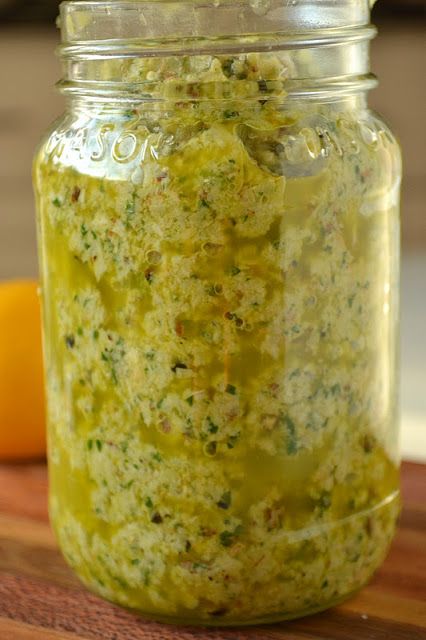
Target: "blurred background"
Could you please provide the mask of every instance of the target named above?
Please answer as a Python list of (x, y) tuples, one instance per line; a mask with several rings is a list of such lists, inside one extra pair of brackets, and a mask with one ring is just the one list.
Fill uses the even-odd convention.
[[(373, 22), (379, 27), (379, 37), (372, 43), (372, 69), (379, 77), (381, 86), (370, 95), (370, 105), (382, 114), (401, 140), (405, 165), (402, 204), (402, 413), (403, 421), (402, 440), (403, 456), (408, 459), (426, 459), (426, 211), (426, 165), (423, 154), (426, 147), (425, 109), (426, 103), (425, 71), (426, 67), (426, 0), (379, 0), (373, 11)], [(63, 111), (63, 101), (53, 88), (60, 75), (59, 64), (53, 53), (59, 37), (55, 27), (58, 3), (53, 0), (0, 0), (0, 280), (37, 275), (37, 267), (34, 214), (31, 184), (31, 163), (34, 149), (44, 130)]]

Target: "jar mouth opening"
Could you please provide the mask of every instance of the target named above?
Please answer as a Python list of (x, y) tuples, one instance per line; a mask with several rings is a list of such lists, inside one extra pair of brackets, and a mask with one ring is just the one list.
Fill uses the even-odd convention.
[(376, 31), (369, 23), (370, 11), (369, 0), (67, 0), (61, 4), (59, 22), (62, 34), (61, 56), (68, 58), (82, 55), (96, 57), (172, 55), (182, 55), (200, 52), (262, 51), (301, 47), (324, 46), (372, 39)]
[[(143, 95), (145, 99), (189, 97), (199, 100), (234, 95), (244, 98), (258, 95), (257, 81), (251, 88), (250, 80), (283, 81), (276, 94), (310, 95), (354, 93), (371, 88), (375, 82), (369, 74), (368, 46), (376, 31), (369, 21), (369, 0), (69, 0), (62, 3), (59, 23), (62, 33), (62, 42), (58, 51), (64, 63), (65, 79), (59, 86), (62, 92), (130, 99)], [(280, 73), (276, 75), (271, 56), (279, 61)], [(227, 57), (233, 65), (232, 74), (226, 71)], [(233, 68), (248, 63), (243, 74)], [(267, 89), (268, 99), (274, 99), (276, 91)], [(191, 81), (199, 84), (191, 87)]]

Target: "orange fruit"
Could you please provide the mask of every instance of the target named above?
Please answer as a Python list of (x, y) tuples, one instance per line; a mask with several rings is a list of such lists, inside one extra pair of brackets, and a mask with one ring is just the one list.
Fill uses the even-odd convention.
[(45, 426), (45, 405), (44, 400), (40, 306), (37, 292), (38, 284), (34, 281), (13, 281), (0, 283), (0, 460), (5, 461), (30, 459), (45, 456), (46, 447)]

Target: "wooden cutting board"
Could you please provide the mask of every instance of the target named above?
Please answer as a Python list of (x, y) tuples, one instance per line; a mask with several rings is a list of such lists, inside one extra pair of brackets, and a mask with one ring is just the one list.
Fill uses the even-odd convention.
[(0, 466), (0, 640), (249, 640), (426, 640), (426, 465), (404, 463), (402, 477), (404, 505), (399, 531), (387, 560), (370, 585), (349, 601), (329, 611), (296, 621), (276, 625), (230, 630), (207, 630), (171, 627), (146, 621), (87, 593), (64, 563), (49, 527), (46, 504), (47, 478), (45, 465)]

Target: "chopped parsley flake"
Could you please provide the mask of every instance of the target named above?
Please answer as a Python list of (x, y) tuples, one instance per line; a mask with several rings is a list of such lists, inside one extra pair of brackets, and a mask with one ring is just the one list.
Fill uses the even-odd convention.
[(214, 423), (210, 417), (209, 415), (206, 420), (207, 420), (209, 434), (210, 433), (214, 434), (217, 433), (219, 428), (217, 424)]
[(283, 421), (286, 427), (287, 433), (287, 441), (286, 448), (288, 455), (293, 455), (297, 453), (298, 449), (297, 441), (296, 428), (294, 423), (291, 418), (287, 415), (283, 416)]
[(73, 349), (75, 345), (75, 337), (72, 335), (67, 335), (65, 338), (66, 345), (69, 349)]
[(238, 117), (239, 116), (239, 112), (232, 110), (225, 110), (223, 114), (225, 119), (234, 119)]
[(225, 547), (231, 547), (235, 543), (238, 536), (242, 533), (243, 529), (242, 525), (238, 525), (233, 531), (226, 530), (222, 532), (219, 537), (221, 545)]
[(226, 491), (217, 503), (217, 506), (222, 509), (226, 510), (230, 507), (231, 503), (231, 493), (230, 491)]

